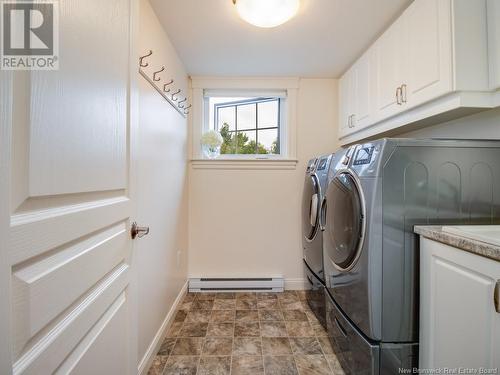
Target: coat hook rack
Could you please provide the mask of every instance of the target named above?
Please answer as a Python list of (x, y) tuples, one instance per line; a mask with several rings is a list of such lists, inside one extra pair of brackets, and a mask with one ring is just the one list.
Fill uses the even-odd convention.
[(185, 107), (183, 112), (185, 113), (183, 114), (188, 114), (189, 112), (189, 110), (192, 106), (192, 104), (190, 104), (186, 107)]
[(153, 81), (160, 81), (161, 78), (160, 77), (156, 77), (157, 75), (158, 74), (164, 71), (165, 69), (165, 68), (163, 65), (162, 68), (160, 70), (153, 73)]
[(167, 89), (167, 86), (172, 84), (174, 81), (172, 78), (171, 80), (163, 85), (163, 91), (167, 93), (170, 92), (170, 88)]
[(181, 104), (187, 101), (187, 100), (186, 96), (184, 99), (180, 100), (177, 104), (180, 108), (184, 108), (184, 106), (185, 105)]
[(179, 99), (176, 97), (181, 91), (179, 88), (177, 91), (171, 94), (171, 97), (173, 101), (177, 101)]
[(163, 79), (158, 75), (166, 70), (165, 66), (161, 66), (161, 69), (153, 72), (152, 76), (142, 68), (148, 67), (150, 64), (145, 60), (153, 54), (153, 50), (148, 50), (148, 53), (139, 57), (139, 68), (138, 70), (140, 74), (181, 116), (186, 117), (188, 112), (182, 107), (184, 106), (179, 106), (179, 103), (183, 103), (186, 99), (179, 102), (176, 96), (180, 94), (181, 89), (177, 89), (177, 91), (170, 95), (171, 90), (174, 79), (171, 79), (164, 83), (162, 87), (159, 82)]
[(153, 51), (152, 50), (148, 50), (150, 51), (145, 55), (140, 57), (139, 62), (140, 67), (147, 67), (149, 64), (147, 62), (143, 62), (144, 59), (152, 55)]

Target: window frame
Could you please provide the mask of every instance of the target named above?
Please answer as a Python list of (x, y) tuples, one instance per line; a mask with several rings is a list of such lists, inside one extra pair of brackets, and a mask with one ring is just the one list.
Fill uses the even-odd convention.
[[(300, 79), (292, 77), (263, 78), (245, 77), (191, 77), (191, 96), (193, 107), (188, 117), (191, 135), (189, 146), (192, 168), (211, 169), (295, 169), (297, 163), (296, 148), (297, 98)], [(278, 91), (283, 95), (284, 105), (280, 106), (280, 154), (230, 154), (222, 155), (216, 159), (206, 159), (203, 154), (200, 142), (202, 134), (209, 129), (208, 118), (209, 105), (205, 93), (216, 93), (220, 96), (234, 97), (241, 96), (245, 92), (245, 97), (254, 96), (277, 96)]]
[[(266, 97), (257, 97), (249, 99), (238, 100), (226, 103), (214, 104), (214, 128), (216, 131), (220, 131), (219, 126), (219, 109), (234, 107), (235, 109), (235, 129), (228, 132), (233, 133), (255, 131), (255, 138), (256, 146), (254, 154), (242, 154), (238, 153), (234, 154), (224, 154), (227, 155), (277, 155), (277, 156), (281, 155), (282, 146), (281, 141), (282, 113), (281, 112), (284, 105), (283, 101), (287, 100), (280, 97)], [(258, 154), (259, 135), (259, 131), (266, 130), (273, 130), (277, 129), (277, 139), (280, 153), (276, 154)], [(277, 102), (278, 107), (277, 112), (276, 126), (271, 126), (259, 127), (259, 103)], [(246, 127), (242, 129), (238, 129), (238, 107), (251, 105), (255, 104), (255, 126), (251, 128)]]

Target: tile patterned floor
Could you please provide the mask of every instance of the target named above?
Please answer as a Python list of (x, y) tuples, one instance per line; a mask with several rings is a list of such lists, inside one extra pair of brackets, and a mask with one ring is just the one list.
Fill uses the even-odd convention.
[(326, 332), (309, 309), (302, 291), (286, 291), (282, 293), (188, 293), (176, 314), (174, 320), (149, 372), (150, 375), (320, 375), (339, 375), (344, 374), (330, 345)]

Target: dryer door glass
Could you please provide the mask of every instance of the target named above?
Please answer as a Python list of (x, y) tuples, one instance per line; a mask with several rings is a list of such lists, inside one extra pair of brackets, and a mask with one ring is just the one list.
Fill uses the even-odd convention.
[(326, 224), (326, 231), (329, 243), (326, 247), (329, 257), (336, 266), (341, 269), (348, 269), (357, 259), (360, 248), (360, 243), (363, 233), (363, 220), (361, 196), (355, 179), (350, 173), (346, 172), (338, 175), (329, 184), (326, 196), (327, 201)]
[(318, 216), (320, 200), (319, 193), (319, 186), (317, 178), (314, 174), (310, 176), (306, 176), (304, 187), (302, 207), (302, 231), (303, 235), (307, 240), (311, 241), (314, 237), (316, 233), (318, 225)]

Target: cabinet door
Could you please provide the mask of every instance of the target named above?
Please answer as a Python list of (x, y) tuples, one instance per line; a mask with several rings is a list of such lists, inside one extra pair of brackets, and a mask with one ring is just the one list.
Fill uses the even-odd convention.
[(376, 110), (377, 120), (382, 120), (400, 112), (403, 110), (402, 105), (398, 104), (396, 94), (396, 89), (403, 84), (406, 59), (406, 50), (407, 46), (406, 39), (406, 21), (403, 15), (385, 32), (375, 44), (376, 62), (377, 101)]
[(490, 88), (495, 90), (500, 88), (500, 2), (497, 0), (488, 0), (487, 3), (488, 40), (489, 60)]
[(494, 302), (495, 285), (500, 278), (500, 262), (495, 261), (423, 238), (421, 242), (420, 307), (420, 356), (419, 363), (421, 368), (462, 368), (494, 368), (500, 366), (500, 313), (496, 312)]
[(339, 102), (339, 136), (342, 137), (352, 132), (352, 130), (349, 126), (350, 122), (349, 120), (352, 113), (353, 88), (351, 71), (347, 71), (342, 77), (339, 83), (339, 91), (340, 95)]
[(354, 130), (357, 131), (371, 124), (373, 120), (372, 111), (373, 83), (373, 67), (372, 50), (370, 50), (362, 56), (353, 67), (354, 101), (354, 115), (353, 120)]
[(408, 41), (407, 45), (408, 51), (407, 70), (403, 82), (405, 86), (402, 94), (406, 97), (405, 109), (416, 106), (452, 91), (452, 50), (451, 27), (451, 7), (450, 0), (420, 0), (414, 2), (408, 9), (404, 16), (407, 23)]

